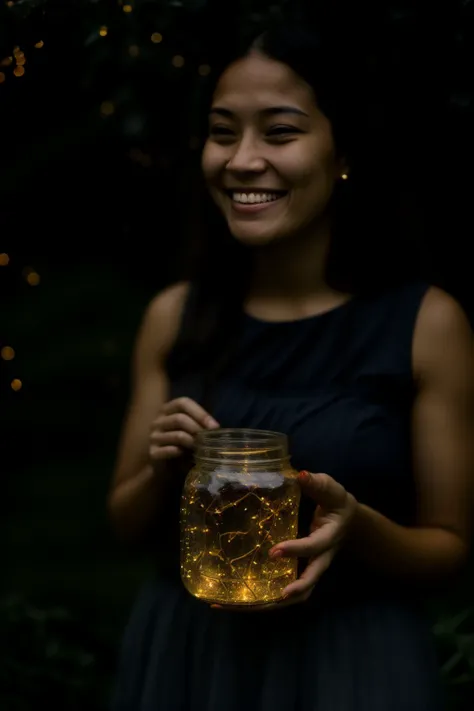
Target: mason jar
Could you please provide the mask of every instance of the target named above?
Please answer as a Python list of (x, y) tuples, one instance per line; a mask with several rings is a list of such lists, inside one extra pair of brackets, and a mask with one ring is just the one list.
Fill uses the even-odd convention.
[(180, 516), (181, 544), (181, 577), (186, 588), (194, 596), (210, 603), (229, 605), (259, 605), (281, 600), (283, 589), (297, 577), (297, 560), (270, 559), (269, 551), (277, 543), (297, 537), (300, 493), (296, 472), (291, 468), (286, 435), (275, 432), (246, 429), (220, 429), (200, 432), (196, 437), (195, 464), (186, 478), (182, 494)]

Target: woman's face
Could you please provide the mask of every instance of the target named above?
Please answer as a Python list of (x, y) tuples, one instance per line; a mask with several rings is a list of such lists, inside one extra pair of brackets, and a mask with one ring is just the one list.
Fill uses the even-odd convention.
[(325, 212), (337, 180), (343, 172), (343, 166), (337, 158), (330, 121), (318, 108), (312, 89), (286, 65), (254, 52), (229, 66), (220, 78), (214, 95), (209, 117), (209, 132), (202, 156), (203, 173), (211, 195), (227, 221), (230, 231), (237, 240), (250, 245), (265, 245), (275, 241), (297, 236), (317, 222)]

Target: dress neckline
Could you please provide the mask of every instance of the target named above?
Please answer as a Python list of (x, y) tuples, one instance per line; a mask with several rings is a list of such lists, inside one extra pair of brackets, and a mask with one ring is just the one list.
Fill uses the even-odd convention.
[(279, 320), (275, 321), (267, 320), (254, 316), (245, 311), (244, 312), (244, 316), (247, 321), (264, 326), (272, 327), (287, 326), (310, 323), (325, 319), (330, 316), (338, 314), (344, 311), (353, 305), (357, 301), (357, 296), (353, 295), (348, 299), (340, 304), (337, 305), (326, 310), (315, 314), (294, 319)]

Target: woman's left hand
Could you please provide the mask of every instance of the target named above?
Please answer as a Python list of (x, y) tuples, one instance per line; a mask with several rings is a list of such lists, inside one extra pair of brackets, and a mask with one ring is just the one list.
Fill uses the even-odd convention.
[(248, 612), (272, 609), (303, 602), (309, 598), (318, 580), (328, 568), (344, 539), (357, 507), (356, 499), (330, 476), (324, 473), (316, 474), (301, 472), (298, 478), (303, 493), (313, 499), (317, 504), (313, 517), (308, 537), (278, 543), (269, 552), (270, 558), (307, 558), (309, 563), (299, 578), (283, 590), (284, 597), (282, 601), (266, 605), (250, 606), (227, 606), (213, 605), (214, 608)]

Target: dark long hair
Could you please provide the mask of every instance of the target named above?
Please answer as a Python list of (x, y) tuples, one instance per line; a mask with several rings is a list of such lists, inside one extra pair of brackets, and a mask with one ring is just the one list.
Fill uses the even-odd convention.
[[(251, 36), (241, 37), (218, 48), (211, 60), (213, 71), (201, 93), (200, 136), (203, 143), (207, 132), (207, 115), (217, 81), (225, 68), (255, 48), (270, 58), (286, 64), (312, 88), (319, 107), (331, 122), (336, 148), (350, 164), (350, 180), (341, 182), (336, 188), (330, 207), (333, 216), (331, 247), (327, 267), (327, 281), (335, 288), (352, 293), (371, 292), (411, 277), (418, 271), (417, 255), (413, 242), (402, 246), (413, 233), (402, 224), (410, 189), (407, 157), (413, 161), (417, 133), (413, 110), (408, 122), (406, 114), (407, 98), (401, 103), (406, 113), (403, 117), (397, 88), (387, 75), (386, 65), (374, 60), (375, 49), (372, 45), (357, 52), (338, 30), (338, 39), (329, 29), (318, 32), (299, 23), (276, 20)], [(224, 219), (209, 197), (200, 173), (200, 166), (196, 165), (196, 179), (191, 192), (195, 201), (189, 228), (191, 238), (184, 278), (191, 282), (192, 286), (183, 324), (170, 360), (174, 369), (196, 370), (205, 378), (208, 407), (212, 386), (229, 362), (239, 335), (242, 319), (242, 306), (249, 284), (251, 264), (250, 249), (233, 238)], [(410, 221), (415, 224), (415, 213), (409, 209)]]

